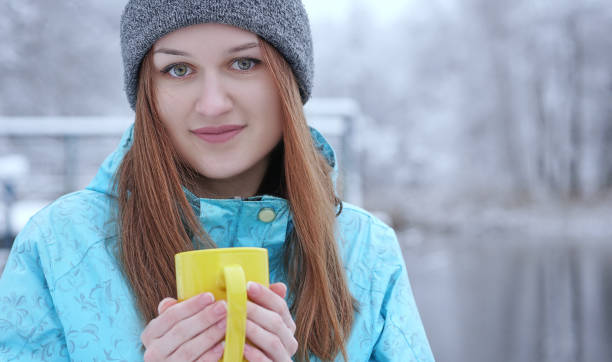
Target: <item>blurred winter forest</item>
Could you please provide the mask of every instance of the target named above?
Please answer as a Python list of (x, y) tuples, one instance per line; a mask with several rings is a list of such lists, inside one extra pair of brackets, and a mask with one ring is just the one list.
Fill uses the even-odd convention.
[[(315, 98), (355, 98), (364, 115), (356, 126), (356, 145), (363, 187), (363, 207), (386, 216), (398, 233), (421, 314), (438, 361), (603, 361), (612, 359), (612, 268), (612, 228), (609, 224), (612, 196), (612, 5), (609, 0), (410, 0), (387, 2), (394, 10), (385, 12), (386, 1), (351, 0), (332, 12), (326, 10), (326, 1), (303, 0), (311, 15), (315, 49)], [(0, 8), (0, 116), (131, 116), (122, 88), (118, 22), (125, 0), (79, 1), (2, 0)], [(8, 143), (0, 146), (0, 153), (9, 151)]]

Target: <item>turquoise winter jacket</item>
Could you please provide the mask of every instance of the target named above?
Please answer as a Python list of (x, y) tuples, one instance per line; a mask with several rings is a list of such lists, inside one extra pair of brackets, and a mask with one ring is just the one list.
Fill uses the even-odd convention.
[[(36, 214), (16, 238), (0, 281), (0, 361), (18, 360), (23, 361), (138, 361), (144, 359), (140, 338), (144, 325), (139, 316), (129, 284), (123, 276), (114, 253), (117, 243), (117, 226), (112, 217), (116, 203), (112, 193), (112, 178), (123, 156), (132, 144), (133, 126), (123, 136), (118, 149), (105, 160), (94, 179), (86, 189), (63, 196)], [(394, 231), (378, 219), (357, 207), (344, 202), (342, 212), (337, 219), (338, 242), (352, 294), (360, 304), (347, 346), (349, 361), (434, 361), (412, 293), (401, 252)], [(270, 282), (287, 282), (279, 262), (291, 216), (287, 201), (278, 197), (266, 196), (245, 199), (201, 199), (188, 195), (205, 229), (219, 247), (253, 246), (268, 248), (270, 264)], [(316, 130), (311, 130), (316, 146), (335, 168), (335, 160), (333, 150)], [(270, 222), (259, 221), (258, 214), (263, 207), (273, 209), (276, 217)]]

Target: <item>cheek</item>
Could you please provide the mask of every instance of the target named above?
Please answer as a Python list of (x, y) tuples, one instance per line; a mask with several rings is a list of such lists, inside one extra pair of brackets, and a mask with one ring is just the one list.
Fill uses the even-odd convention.
[(283, 117), (281, 108), (281, 104), (280, 100), (276, 92), (265, 99), (266, 107), (269, 113), (269, 125), (270, 129), (275, 131), (274, 133), (279, 139), (282, 137), (283, 129)]
[(172, 125), (180, 125), (186, 117), (188, 108), (188, 99), (180, 92), (164, 89), (159, 89), (157, 92), (157, 108), (162, 122), (171, 128), (170, 131), (172, 132)]
[(270, 127), (282, 127), (282, 124), (280, 120), (282, 117), (280, 97), (272, 81), (267, 79), (250, 88), (244, 93), (243, 98), (250, 109), (258, 113)]
[(161, 114), (171, 113), (176, 107), (176, 103), (181, 101), (175, 92), (170, 91), (164, 88), (160, 88), (162, 89), (157, 89), (157, 108)]

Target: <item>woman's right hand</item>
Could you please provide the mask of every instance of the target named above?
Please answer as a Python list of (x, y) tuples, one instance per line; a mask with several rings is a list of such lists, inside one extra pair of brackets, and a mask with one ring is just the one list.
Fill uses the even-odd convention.
[(223, 343), (225, 332), (227, 307), (225, 301), (214, 302), (214, 296), (210, 293), (203, 293), (179, 303), (174, 298), (166, 298), (159, 303), (158, 308), (159, 315), (148, 323), (141, 335), (142, 342), (146, 349), (144, 356), (144, 361), (217, 361), (222, 357), (224, 348)]

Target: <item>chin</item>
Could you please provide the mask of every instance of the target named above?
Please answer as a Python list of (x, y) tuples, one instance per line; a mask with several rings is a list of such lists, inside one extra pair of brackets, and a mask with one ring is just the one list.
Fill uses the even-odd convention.
[(209, 168), (197, 168), (198, 173), (205, 178), (215, 180), (231, 179), (241, 174), (243, 171), (239, 169), (233, 168), (232, 169), (218, 168), (213, 169)]

